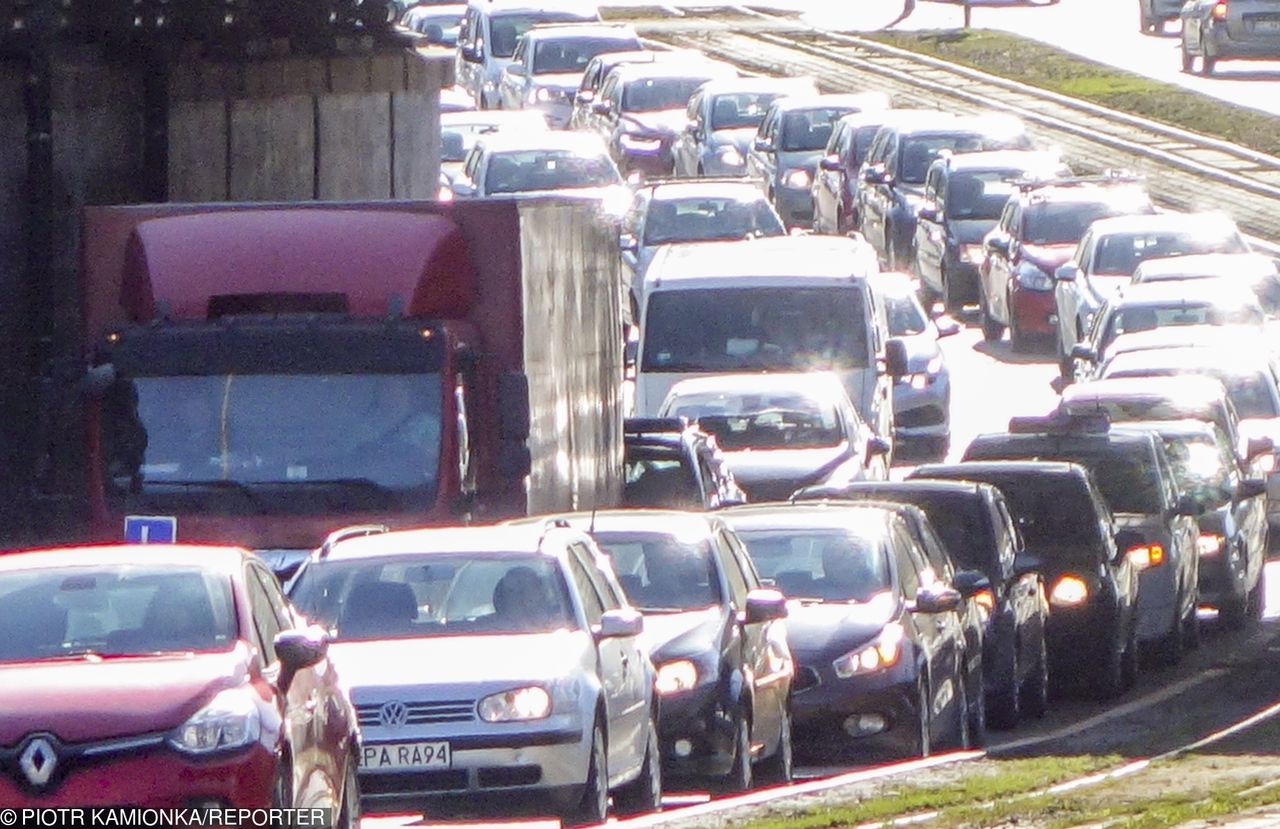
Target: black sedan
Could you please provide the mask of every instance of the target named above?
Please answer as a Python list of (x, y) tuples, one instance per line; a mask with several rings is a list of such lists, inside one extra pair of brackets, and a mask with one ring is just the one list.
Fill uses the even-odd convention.
[(967, 480), (992, 484), (1000, 489), (1035, 558), (1040, 561), (1051, 608), (1046, 630), (1051, 676), (1055, 684), (1065, 687), (1071, 680), (1088, 681), (1102, 697), (1115, 696), (1124, 689), (1125, 652), (1136, 635), (1138, 573), (1127, 554), (1128, 544), (1115, 542), (1118, 532), (1112, 514), (1088, 470), (1075, 463), (1022, 461), (922, 465), (911, 477)]
[(1044, 631), (1049, 610), (1036, 560), (1024, 554), (1022, 541), (1000, 491), (990, 485), (935, 481), (903, 482), (855, 483), (837, 487), (815, 487), (796, 494), (798, 498), (841, 497), (862, 500), (889, 500), (914, 504), (924, 510), (959, 568), (980, 571), (989, 578), (990, 589), (978, 597), (991, 611), (985, 635), (984, 672), (987, 723), (1000, 729), (1014, 726), (1024, 713), (1039, 717), (1047, 710), (1048, 662)]
[(970, 741), (965, 675), (965, 634), (957, 611), (964, 599), (955, 588), (934, 577), (924, 553), (913, 540), (898, 512), (861, 504), (783, 504), (729, 508), (722, 514), (747, 545), (763, 579), (771, 580), (793, 600), (787, 623), (788, 640), (797, 663), (797, 682), (792, 708), (797, 733), (813, 747), (854, 748), (860, 754), (928, 755), (934, 746), (967, 747)]
[(743, 544), (717, 515), (651, 510), (620, 510), (554, 517), (589, 532), (610, 558), (628, 600), (645, 614), (645, 633), (657, 674), (657, 689), (660, 699), (658, 727), (664, 773), (670, 777), (711, 778), (724, 790), (745, 791), (757, 780), (776, 784), (790, 780), (792, 763), (790, 700), (794, 667), (782, 619), (788, 611), (781, 593), (762, 587)]

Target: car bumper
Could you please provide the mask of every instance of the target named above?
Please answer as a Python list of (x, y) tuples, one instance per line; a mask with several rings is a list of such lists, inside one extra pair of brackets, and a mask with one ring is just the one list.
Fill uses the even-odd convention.
[(1212, 25), (1205, 30), (1205, 47), (1214, 58), (1249, 58), (1272, 59), (1280, 58), (1280, 33), (1252, 34), (1244, 38), (1233, 38), (1225, 26)]
[(1053, 607), (1046, 620), (1045, 635), (1051, 675), (1068, 675), (1080, 670), (1090, 671), (1103, 662), (1109, 648), (1123, 646), (1115, 609), (1092, 603), (1087, 603), (1077, 607)]
[(1199, 562), (1199, 602), (1215, 607), (1243, 598), (1248, 591), (1244, 582), (1247, 562), (1238, 550), (1224, 549), (1215, 555), (1209, 556), (1201, 556)]
[(734, 757), (733, 715), (722, 705), (723, 695), (718, 685), (712, 684), (683, 693), (662, 698), (658, 726), (660, 747), (664, 772), (674, 777), (720, 776), (730, 771)]
[(261, 745), (224, 757), (195, 760), (163, 747), (86, 765), (72, 766), (62, 781), (46, 794), (32, 794), (17, 786), (15, 775), (22, 774), (14, 767), (0, 772), (0, 805), (43, 808), (127, 806), (146, 808), (189, 808), (202, 804), (224, 808), (265, 808), (270, 806), (272, 789), (278, 766), (275, 754)]
[[(913, 662), (905, 654), (897, 666), (879, 673), (845, 679), (838, 678), (829, 664), (820, 664), (797, 655), (800, 666), (792, 699), (793, 726), (797, 739), (818, 746), (835, 746), (855, 747), (870, 754), (905, 754), (913, 751), (919, 734), (917, 679)], [(868, 718), (881, 718), (885, 727), (861, 732), (857, 728), (859, 719), (870, 725)]]
[[(411, 740), (447, 740), (451, 746), (451, 767), (442, 769), (402, 771), (373, 771), (363, 767), (358, 774), (363, 808), (368, 812), (427, 810), (436, 813), (526, 814), (547, 810), (558, 812), (575, 801), (585, 785), (590, 757), (587, 735), (579, 728), (570, 727), (520, 732), (507, 732), (491, 737), (415, 737)], [(391, 741), (366, 739), (362, 747), (367, 751)]]
[(813, 217), (813, 202), (812, 195), (809, 189), (795, 189), (783, 187), (778, 187), (775, 191), (775, 206), (785, 225), (790, 226), (806, 226), (811, 225)]
[(934, 375), (915, 375), (912, 380), (895, 383), (893, 391), (894, 423), (894, 437), (903, 440), (947, 437), (950, 433), (949, 405), (950, 389), (949, 376), (945, 373)]
[(703, 171), (703, 175), (710, 177), (744, 177), (748, 174), (745, 159), (738, 164), (727, 164), (719, 153), (704, 153), (701, 157), (701, 164)]
[(573, 113), (572, 102), (552, 102), (550, 103), (527, 104), (525, 108), (540, 112), (546, 120), (549, 126), (555, 129), (563, 129), (567, 128)]
[(1175, 562), (1166, 559), (1165, 564), (1143, 570), (1139, 576), (1139, 588), (1137, 626), (1138, 638), (1143, 641), (1156, 640), (1167, 635), (1176, 622), (1177, 612)]
[(1056, 332), (1056, 309), (1053, 291), (1041, 291), (1019, 288), (1015, 286), (1012, 291), (1010, 313), (1014, 324), (1021, 333), (1036, 335), (1048, 335)]
[(632, 149), (620, 149), (618, 157), (618, 165), (624, 176), (634, 172), (653, 177), (669, 176), (673, 168), (673, 161), (669, 145), (664, 142), (659, 148), (651, 151)]

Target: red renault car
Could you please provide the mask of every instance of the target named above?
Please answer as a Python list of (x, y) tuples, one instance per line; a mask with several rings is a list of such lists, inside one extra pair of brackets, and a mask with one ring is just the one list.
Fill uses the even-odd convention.
[(22, 551), (0, 556), (0, 803), (9, 806), (48, 807), (132, 806), (154, 808), (223, 808), (320, 807), (333, 809), (339, 826), (356, 825), (359, 803), (355, 769), (359, 733), (352, 708), (327, 659), (327, 639), (320, 629), (302, 627), (270, 571), (250, 553), (235, 548), (164, 545), (121, 545)]

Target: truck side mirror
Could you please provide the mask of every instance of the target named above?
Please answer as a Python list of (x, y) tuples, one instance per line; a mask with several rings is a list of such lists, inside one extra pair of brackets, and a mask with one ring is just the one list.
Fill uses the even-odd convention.
[(528, 378), (523, 372), (508, 372), (499, 376), (497, 382), (497, 395), (498, 425), (499, 437), (505, 441), (522, 442), (530, 436), (531, 421)]

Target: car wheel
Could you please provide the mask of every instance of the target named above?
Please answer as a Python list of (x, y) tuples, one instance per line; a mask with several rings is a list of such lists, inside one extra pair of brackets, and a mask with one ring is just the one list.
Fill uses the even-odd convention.
[(780, 730), (778, 746), (774, 753), (759, 764), (757, 775), (762, 782), (772, 785), (781, 785), (791, 782), (793, 775), (793, 748), (791, 714), (789, 710), (783, 712)]
[(955, 313), (960, 312), (963, 308), (963, 303), (959, 296), (953, 289), (952, 280), (949, 274), (943, 269), (941, 274), (942, 278), (942, 299), (945, 310), (949, 313)]
[(734, 754), (732, 767), (722, 782), (722, 790), (729, 792), (747, 792), (753, 787), (753, 773), (751, 757), (750, 723), (745, 714), (739, 713), (735, 718), (733, 725), (734, 731)]
[(1009, 311), (1008, 315), (1009, 319), (1010, 346), (1013, 351), (1017, 353), (1022, 353), (1029, 350), (1029, 341), (1027, 335), (1021, 330), (1016, 316), (1013, 310), (1012, 296), (1007, 298)]
[(1114, 643), (1107, 647), (1106, 657), (1100, 662), (1095, 677), (1094, 696), (1101, 700), (1108, 700), (1116, 698), (1124, 692), (1125, 684), (1125, 667), (1126, 657), (1130, 649), (1128, 644)]
[(651, 717), (648, 723), (645, 756), (639, 776), (619, 792), (617, 799), (619, 810), (625, 814), (639, 814), (657, 811), (661, 808), (662, 790), (661, 760), (656, 721)]
[(1007, 675), (999, 688), (986, 695), (986, 716), (989, 726), (998, 729), (1009, 729), (1016, 726), (1021, 716), (1020, 698), (1017, 679), (1018, 667), (1017, 650), (1015, 645), (1013, 657)]
[[(1158, 663), (1163, 666), (1169, 667), (1177, 665), (1182, 659), (1184, 651), (1185, 618), (1176, 614), (1170, 628), (1156, 645), (1156, 658)], [(1180, 592), (1175, 601), (1175, 613), (1182, 605), (1183, 597)]]
[(292, 808), (293, 802), (292, 779), (291, 766), (286, 758), (281, 764), (272, 787), (271, 796), (271, 809), (287, 809)]
[(1200, 74), (1206, 78), (1212, 75), (1217, 62), (1216, 58), (1210, 56), (1202, 38), (1200, 46), (1201, 48)]
[(1040, 642), (1039, 652), (1036, 665), (1021, 687), (1020, 699), (1021, 709), (1024, 714), (1038, 718), (1044, 717), (1048, 709), (1049, 683), (1049, 673), (1047, 651), (1047, 647), (1042, 635)]
[(356, 759), (353, 755), (347, 760), (343, 786), (334, 829), (356, 829), (360, 824), (361, 815), (360, 806), (360, 796), (356, 772)]
[(1138, 677), (1141, 653), (1140, 643), (1137, 634), (1137, 627), (1135, 623), (1123, 655), (1121, 675), (1121, 691), (1127, 691), (1135, 686)]
[(1181, 46), (1181, 64), (1182, 72), (1187, 73), (1191, 73), (1194, 65), (1194, 58), (1188, 50), (1185, 39), (1183, 39)]
[(914, 738), (911, 750), (912, 756), (927, 757), (931, 755), (932, 729), (932, 712), (926, 679), (922, 676), (917, 683), (918, 731)]
[(983, 678), (982, 668), (980, 666), (972, 686), (978, 690), (970, 696), (966, 688), (966, 698), (968, 702), (969, 734), (969, 748), (981, 748), (987, 745), (987, 730), (986, 707), (982, 696)]
[(607, 757), (604, 728), (598, 720), (593, 729), (587, 778), (581, 800), (562, 819), (565, 826), (585, 826), (603, 823), (607, 819), (608, 805), (608, 786)]
[(994, 342), (1000, 340), (1004, 333), (1005, 326), (992, 318), (985, 300), (985, 294), (980, 291), (979, 300), (980, 325), (983, 338), (985, 342)]

